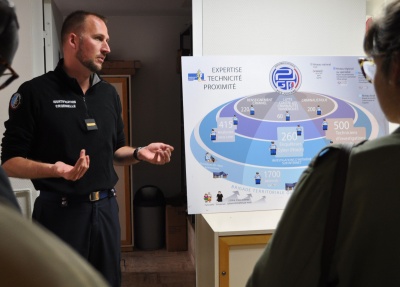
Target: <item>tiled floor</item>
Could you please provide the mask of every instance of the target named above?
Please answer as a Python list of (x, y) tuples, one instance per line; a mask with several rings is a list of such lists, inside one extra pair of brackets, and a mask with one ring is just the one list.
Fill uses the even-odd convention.
[(122, 272), (122, 287), (195, 287), (195, 269), (187, 251), (175, 252), (169, 252), (164, 249), (152, 251), (146, 251), (136, 250), (132, 252), (123, 252), (121, 268)]

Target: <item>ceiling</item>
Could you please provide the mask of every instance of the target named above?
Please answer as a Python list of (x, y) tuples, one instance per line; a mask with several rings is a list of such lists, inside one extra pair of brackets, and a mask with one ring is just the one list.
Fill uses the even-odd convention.
[(139, 15), (191, 15), (191, 0), (52, 0), (58, 8), (63, 16), (65, 16), (76, 10), (85, 10), (107, 16), (116, 16)]

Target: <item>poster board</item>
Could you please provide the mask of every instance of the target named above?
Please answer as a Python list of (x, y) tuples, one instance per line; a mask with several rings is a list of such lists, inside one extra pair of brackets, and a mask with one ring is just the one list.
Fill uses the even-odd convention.
[(298, 178), (318, 151), (327, 145), (334, 143), (356, 143), (366, 139), (373, 139), (388, 133), (388, 123), (379, 107), (373, 85), (365, 80), (358, 63), (358, 57), (350, 56), (329, 57), (325, 56), (293, 56), (289, 57), (275, 56), (208, 56), (204, 57), (182, 57), (182, 76), (188, 206), (189, 214), (283, 209), (296, 186)]

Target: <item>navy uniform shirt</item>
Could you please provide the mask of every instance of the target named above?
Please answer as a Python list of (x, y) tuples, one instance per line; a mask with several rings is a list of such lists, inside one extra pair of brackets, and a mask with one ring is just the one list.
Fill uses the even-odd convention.
[[(6, 130), (2, 142), (2, 150), (1, 159), (3, 163), (12, 157), (22, 157), (46, 163), (53, 163), (60, 161), (73, 166), (79, 158), (81, 149), (85, 149), (90, 158), (90, 167), (84, 176), (78, 181), (68, 181), (62, 178), (49, 178), (32, 180), (36, 189), (67, 194), (70, 193), (83, 195), (96, 190), (114, 187), (118, 179), (113, 166), (113, 155), (116, 150), (125, 145), (125, 139), (121, 114), (122, 109), (120, 99), (114, 87), (94, 74), (91, 86), (84, 95), (77, 81), (67, 75), (63, 69), (63, 60), (61, 60), (55, 70), (33, 79), (22, 84), (16, 93), (11, 98), (9, 110), (9, 118), (5, 123)], [(92, 126), (88, 129), (87, 120), (94, 120), (97, 130)]]

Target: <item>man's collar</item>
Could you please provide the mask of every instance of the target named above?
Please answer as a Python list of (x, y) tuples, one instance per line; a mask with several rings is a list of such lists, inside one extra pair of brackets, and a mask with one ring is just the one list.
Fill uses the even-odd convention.
[[(60, 59), (55, 70), (55, 71), (60, 73), (60, 72), (66, 77), (72, 80), (75, 80), (75, 78), (69, 76), (66, 72), (64, 68), (64, 58)], [(93, 86), (98, 83), (101, 82), (101, 78), (95, 73), (92, 73), (90, 77), (90, 86)]]

